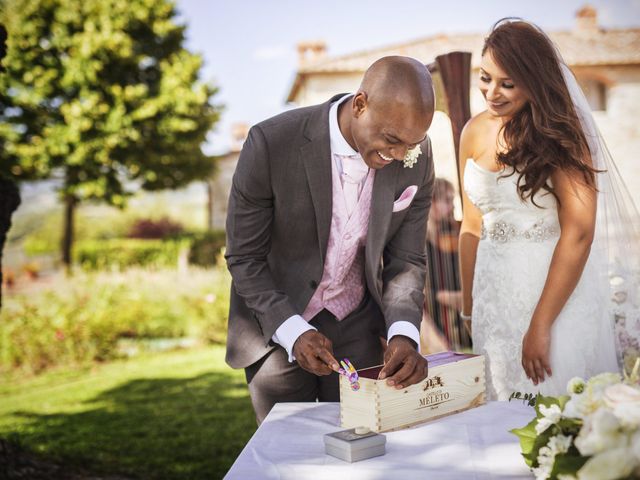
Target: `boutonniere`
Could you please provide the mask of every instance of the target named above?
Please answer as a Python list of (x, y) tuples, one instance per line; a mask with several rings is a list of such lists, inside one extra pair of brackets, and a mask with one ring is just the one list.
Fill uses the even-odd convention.
[(410, 150), (408, 150), (403, 161), (404, 168), (413, 168), (414, 164), (416, 163), (418, 158), (422, 153), (420, 145), (419, 145)]

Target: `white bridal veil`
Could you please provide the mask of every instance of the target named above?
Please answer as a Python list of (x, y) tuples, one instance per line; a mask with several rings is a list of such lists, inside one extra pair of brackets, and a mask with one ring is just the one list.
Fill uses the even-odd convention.
[(595, 175), (598, 191), (598, 205), (595, 237), (590, 256), (595, 263), (601, 280), (600, 284), (605, 292), (604, 300), (607, 304), (605, 321), (609, 321), (615, 333), (618, 362), (629, 372), (640, 353), (640, 216), (592, 115), (589, 104), (574, 75), (558, 54), (561, 69), (592, 154), (593, 166), (601, 172)]

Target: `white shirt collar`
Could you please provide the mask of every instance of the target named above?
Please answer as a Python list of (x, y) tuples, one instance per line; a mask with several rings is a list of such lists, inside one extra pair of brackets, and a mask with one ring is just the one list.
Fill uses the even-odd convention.
[(349, 94), (342, 97), (331, 105), (329, 113), (329, 123), (330, 145), (332, 154), (348, 156), (359, 155), (358, 152), (353, 149), (345, 139), (340, 130), (338, 122), (338, 106), (345, 101), (353, 98), (353, 94)]

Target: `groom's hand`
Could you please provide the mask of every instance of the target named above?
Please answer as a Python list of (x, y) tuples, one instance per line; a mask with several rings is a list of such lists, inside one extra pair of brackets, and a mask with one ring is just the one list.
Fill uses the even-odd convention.
[(304, 369), (316, 375), (328, 375), (334, 371), (339, 371), (339, 365), (333, 355), (332, 342), (324, 335), (314, 330), (308, 330), (301, 335), (294, 344), (293, 349), (293, 353), (299, 365)]
[(428, 373), (428, 361), (416, 350), (416, 345), (410, 338), (400, 335), (396, 335), (390, 340), (384, 356), (385, 367), (381, 370), (379, 377), (382, 380), (386, 378), (388, 386), (394, 386), (398, 389), (404, 388), (417, 383), (426, 378)]

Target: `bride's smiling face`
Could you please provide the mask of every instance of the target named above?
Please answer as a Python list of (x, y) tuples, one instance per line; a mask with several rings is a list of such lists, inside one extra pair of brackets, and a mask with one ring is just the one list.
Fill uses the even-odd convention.
[(525, 91), (513, 82), (509, 75), (496, 63), (490, 51), (487, 51), (481, 61), (479, 82), (481, 91), (485, 99), (488, 112), (493, 116), (505, 119), (509, 119), (523, 108), (529, 101)]

